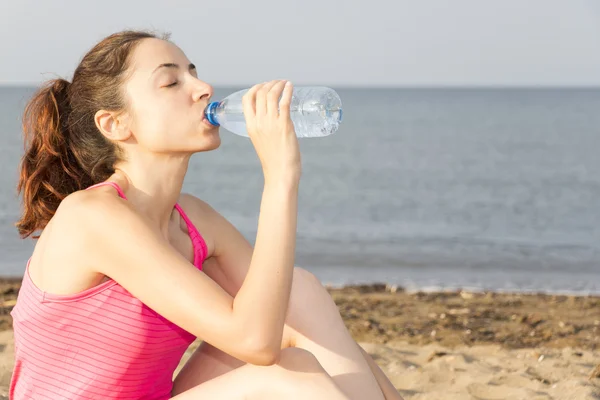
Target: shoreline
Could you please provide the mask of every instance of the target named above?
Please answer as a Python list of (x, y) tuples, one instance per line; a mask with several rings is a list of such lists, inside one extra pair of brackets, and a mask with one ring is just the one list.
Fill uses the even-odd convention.
[[(403, 292), (408, 294), (427, 293), (462, 293), (484, 294), (491, 293), (501, 295), (519, 295), (552, 296), (585, 297), (600, 298), (600, 292), (590, 291), (554, 290), (506, 289), (490, 289), (467, 286), (452, 286), (448, 287), (430, 286), (425, 286), (421, 287), (415, 286), (406, 286), (377, 281), (362, 283), (352, 283), (334, 284), (324, 281), (323, 286), (330, 290), (353, 290), (357, 288), (365, 288), (378, 291), (384, 289), (385, 291), (398, 292)], [(4, 286), (19, 286), (23, 278), (20, 276), (0, 275), (0, 297)]]
[(491, 293), (501, 295), (526, 295), (557, 296), (586, 297), (600, 298), (600, 292), (584, 292), (564, 290), (550, 290), (546, 291), (542, 290), (513, 289), (515, 290), (501, 289), (490, 289), (470, 287), (462, 287), (458, 286), (454, 287), (444, 287), (432, 286), (420, 287), (414, 286), (408, 287), (400, 285), (381, 282), (375, 282), (371, 283), (335, 284), (326, 283), (322, 284), (329, 290), (340, 290), (360, 288), (385, 288), (385, 291), (396, 292), (403, 292), (408, 294), (427, 293), (461, 293), (484, 294)]

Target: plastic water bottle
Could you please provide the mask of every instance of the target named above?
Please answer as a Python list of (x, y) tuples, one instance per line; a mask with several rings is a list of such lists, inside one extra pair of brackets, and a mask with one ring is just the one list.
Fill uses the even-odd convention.
[[(322, 137), (332, 134), (337, 130), (342, 119), (342, 106), (340, 97), (334, 90), (326, 87), (294, 87), (290, 107), (290, 115), (295, 128), (296, 134), (299, 138), (308, 137)], [(231, 132), (243, 136), (248, 136), (242, 103), (242, 98), (249, 89), (245, 89), (234, 93), (219, 102), (211, 102), (204, 111), (208, 121), (215, 126), (221, 126)]]

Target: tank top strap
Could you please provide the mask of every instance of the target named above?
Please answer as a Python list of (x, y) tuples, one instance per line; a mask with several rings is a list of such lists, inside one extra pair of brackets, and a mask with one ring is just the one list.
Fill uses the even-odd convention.
[(110, 181), (105, 181), (97, 184), (95, 184), (85, 189), (88, 190), (100, 186), (104, 186), (108, 185), (111, 186), (117, 191), (119, 196), (124, 199), (127, 200), (127, 199), (124, 193), (118, 184), (114, 182)]
[(175, 207), (179, 213), (186, 223), (190, 237), (192, 241), (194, 252), (194, 264), (198, 269), (202, 270), (202, 264), (206, 258), (208, 253), (206, 242), (193, 223), (189, 218), (180, 205), (176, 203)]
[[(194, 264), (198, 269), (202, 270), (202, 264), (207, 256), (208, 252), (206, 242), (193, 223), (189, 218), (180, 205), (176, 203), (175, 208), (179, 213), (186, 223), (190, 237), (192, 241), (194, 252)], [(113, 187), (117, 191), (119, 196), (127, 201), (125, 194), (117, 183), (110, 181), (105, 181), (86, 188), (86, 190), (101, 186), (105, 186), (108, 185)]]

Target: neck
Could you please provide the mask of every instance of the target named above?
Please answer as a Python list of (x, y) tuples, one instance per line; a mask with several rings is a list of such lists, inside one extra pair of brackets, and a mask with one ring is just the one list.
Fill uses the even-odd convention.
[(169, 223), (174, 207), (180, 196), (185, 175), (188, 167), (190, 155), (172, 156), (160, 156), (144, 154), (136, 154), (129, 157), (127, 161), (116, 166), (116, 175), (120, 175), (127, 181), (126, 194), (127, 198), (137, 210), (144, 215), (167, 236)]

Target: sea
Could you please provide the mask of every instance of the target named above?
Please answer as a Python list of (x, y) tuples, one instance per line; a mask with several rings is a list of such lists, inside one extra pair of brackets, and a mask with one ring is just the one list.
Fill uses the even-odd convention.
[[(562, 88), (335, 88), (343, 102), (344, 118), (338, 132), (328, 137), (300, 139), (303, 170), (300, 186), (296, 262), (330, 286), (382, 283), (412, 291), (460, 290), (510, 292), (536, 292), (585, 295), (600, 294), (600, 89)], [(235, 225), (250, 242), (254, 242), (263, 182), (260, 164), (249, 139), (221, 130), (222, 144), (218, 150), (193, 155), (183, 189), (208, 202)], [(18, 162), (23, 152), (21, 121), (24, 106), (36, 88), (30, 87), (0, 87), (0, 276), (21, 276), (36, 241), (20, 239), (14, 224), (20, 216), (20, 202), (16, 192)], [(215, 100), (241, 88), (216, 88)]]

